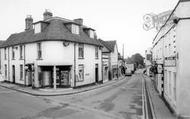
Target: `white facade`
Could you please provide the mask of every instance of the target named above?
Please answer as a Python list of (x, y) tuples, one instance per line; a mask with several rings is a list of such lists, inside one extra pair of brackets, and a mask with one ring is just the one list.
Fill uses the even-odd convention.
[[(70, 69), (69, 83), (71, 87), (84, 85), (98, 82), (95, 79), (95, 68), (97, 64), (98, 72), (98, 81), (102, 81), (101, 56), (101, 50), (102, 49), (98, 48), (98, 58), (95, 58), (95, 50), (96, 46), (84, 44), (84, 58), (80, 59), (78, 56), (78, 43), (74, 43), (70, 42), (68, 46), (64, 46), (62, 41), (42, 41), (41, 44), (41, 50), (42, 58), (38, 60), (37, 43), (31, 43), (22, 45), (23, 49), (23, 59), (20, 59), (20, 45), (15, 45), (15, 59), (12, 59), (12, 47), (6, 47), (7, 57), (6, 61), (5, 58), (5, 48), (1, 48), (1, 71), (3, 76), (5, 80), (12, 82), (18, 83), (19, 84), (28, 85), (27, 82), (27, 78), (26, 71), (23, 67), (23, 79), (21, 79), (21, 75), (20, 66), (21, 64), (24, 68), (27, 64), (34, 64), (34, 78), (35, 86), (38, 87), (40, 86), (39, 82), (40, 76), (39, 78), (39, 73), (43, 71), (42, 70), (41, 67), (45, 67), (47, 66), (51, 67), (50, 70), (52, 70), (51, 76), (53, 79), (53, 67), (60, 66), (68, 66), (72, 69)], [(78, 70), (79, 65), (83, 65), (84, 67), (84, 79), (81, 81), (77, 81), (78, 73), (79, 75)], [(15, 81), (13, 81), (13, 65), (15, 68)], [(7, 69), (5, 69), (5, 66), (7, 66)], [(7, 76), (5, 75), (6, 73), (7, 71)]]
[(189, 20), (190, 14), (190, 1), (181, 0), (174, 11), (175, 16), (177, 16), (177, 22), (174, 22), (163, 27), (153, 43), (153, 60), (157, 62), (157, 64), (162, 64), (163, 68), (163, 71), (164, 79), (160, 78), (159, 79), (160, 75), (157, 75), (158, 78), (157, 87), (161, 95), (161, 92), (165, 93), (163, 95), (166, 100), (172, 109), (173, 109), (177, 116), (190, 118), (190, 92), (189, 94), (190, 88), (190, 71), (190, 58), (189, 53), (190, 49), (189, 44), (190, 46), (190, 39), (189, 41), (190, 35), (189, 33), (190, 29), (190, 18)]

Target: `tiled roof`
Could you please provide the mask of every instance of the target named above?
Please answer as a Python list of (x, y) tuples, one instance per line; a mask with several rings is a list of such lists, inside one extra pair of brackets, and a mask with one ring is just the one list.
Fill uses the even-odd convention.
[(105, 47), (111, 52), (115, 51), (114, 50), (115, 44), (116, 46), (116, 41), (115, 40), (111, 41), (104, 41), (100, 39), (101, 44)]
[(6, 41), (0, 40), (0, 46)]
[(61, 19), (53, 19), (49, 21), (48, 22), (47, 27), (45, 27), (45, 28), (42, 32), (38, 33), (35, 34), (33, 29), (31, 30), (26, 31), (19, 33), (13, 34), (5, 41), (1, 47), (3, 47), (15, 45), (29, 43), (37, 42), (42, 41), (48, 41), (59, 40), (81, 43), (93, 45), (101, 46), (101, 44), (97, 39), (93, 39), (88, 36), (82, 29), (83, 26), (81, 26), (80, 31), (80, 35), (74, 34), (72, 34), (70, 30), (67, 28), (65, 24), (68, 21), (65, 21)]

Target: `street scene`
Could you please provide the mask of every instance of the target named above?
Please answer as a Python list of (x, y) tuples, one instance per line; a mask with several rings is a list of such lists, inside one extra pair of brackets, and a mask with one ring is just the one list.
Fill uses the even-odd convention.
[(0, 3), (0, 13), (2, 17), (0, 24), (0, 119), (90, 119), (190, 119), (190, 72), (190, 58), (189, 54), (190, 48), (189, 34), (190, 28), (190, 0), (166, 0), (154, 1), (148, 0), (144, 1), (114, 0), (84, 0), (80, 1), (70, 0), (19, 0), (15, 2), (14, 0), (2, 0)]

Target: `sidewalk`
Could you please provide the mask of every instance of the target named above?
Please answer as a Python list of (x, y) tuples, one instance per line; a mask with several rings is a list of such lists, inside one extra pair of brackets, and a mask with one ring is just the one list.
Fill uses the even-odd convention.
[(153, 105), (153, 109), (154, 113), (156, 119), (177, 119), (174, 114), (172, 114), (164, 102), (156, 91), (153, 84), (152, 80), (147, 76), (144, 75), (144, 77), (146, 81), (147, 85), (150, 95), (150, 98), (152, 99), (150, 99)]
[(75, 94), (88, 91), (99, 88), (111, 85), (112, 84), (123, 79), (125, 79), (125, 77), (122, 77), (118, 78), (119, 79), (109, 81), (102, 84), (98, 84), (91, 86), (79, 88), (74, 89), (72, 88), (56, 88), (58, 89), (49, 88), (33, 89), (31, 88), (33, 87), (28, 87), (22, 86), (15, 84), (4, 82), (0, 82), (0, 86), (6, 88), (13, 90), (19, 91), (20, 92), (29, 94), (35, 96), (53, 96), (68, 95)]

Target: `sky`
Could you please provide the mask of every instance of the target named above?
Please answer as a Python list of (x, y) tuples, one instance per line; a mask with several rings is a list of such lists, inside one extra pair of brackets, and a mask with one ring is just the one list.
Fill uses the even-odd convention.
[(148, 13), (153, 13), (157, 14), (168, 10), (172, 10), (175, 6), (179, 0), (0, 0), (0, 14), (1, 18), (0, 27), (0, 40), (6, 40), (11, 34), (16, 33), (23, 32), (25, 28), (25, 19), (27, 15), (32, 15), (34, 22), (38, 21), (43, 19), (43, 14), (45, 9), (49, 9), (53, 14), (53, 16), (57, 16), (69, 19), (82, 18), (84, 25), (91, 27), (96, 30), (97, 36), (103, 40), (107, 41), (108, 40), (116, 40), (117, 42), (119, 52), (122, 53), (122, 48), (124, 43), (124, 56), (125, 58), (134, 54), (139, 53), (144, 56), (145, 50), (152, 46), (152, 40), (156, 34), (156, 30), (152, 30), (148, 31), (143, 30), (143, 16)]

